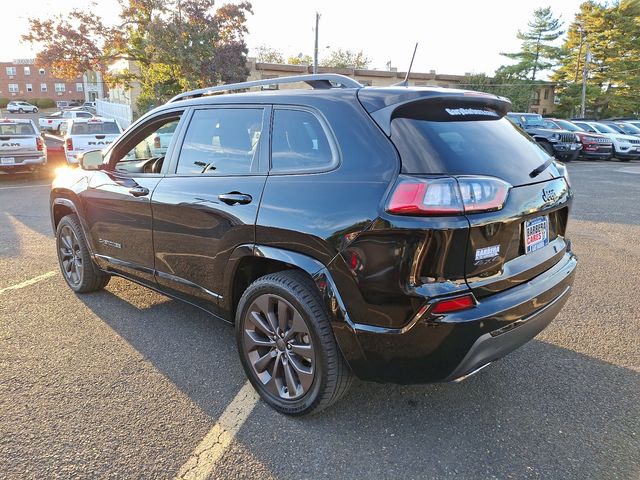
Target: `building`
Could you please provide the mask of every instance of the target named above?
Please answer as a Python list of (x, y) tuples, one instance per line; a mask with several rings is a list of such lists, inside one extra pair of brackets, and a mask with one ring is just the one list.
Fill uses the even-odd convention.
[[(404, 80), (406, 72), (400, 72), (396, 69), (380, 70), (318, 67), (318, 73), (334, 73), (344, 75), (355, 79), (365, 86), (390, 86)], [(249, 71), (248, 81), (299, 75), (312, 73), (312, 66), (306, 65), (274, 64), (257, 62), (254, 58), (249, 58), (247, 64)], [(470, 74), (465, 75), (437, 74), (434, 69), (427, 73), (411, 72), (409, 78), (409, 86), (428, 86), (450, 88), (465, 88), (464, 84), (468, 82)], [(554, 112), (555, 84), (550, 82), (546, 82), (536, 89), (531, 104), (530, 112), (546, 115)], [(117, 86), (109, 90), (109, 101), (130, 105), (135, 112), (137, 97), (140, 91), (140, 82), (133, 82), (129, 87)], [(109, 72), (139, 71), (135, 63), (125, 60), (120, 60), (109, 67)], [(264, 87), (263, 89), (281, 89), (300, 88), (295, 84), (278, 84)]]
[(51, 75), (47, 68), (37, 65), (34, 59), (15, 59), (10, 62), (0, 62), (0, 98), (11, 100), (23, 99), (27, 101), (41, 99), (87, 101), (93, 101), (104, 97), (104, 85), (100, 72), (88, 72), (84, 75), (80, 75), (72, 81), (57, 78)]
[[(136, 102), (141, 90), (141, 85), (139, 81), (133, 80), (127, 85), (116, 85), (110, 86), (108, 93), (109, 101), (115, 103), (129, 105), (134, 112), (137, 112), (137, 106)], [(108, 66), (108, 73), (114, 75), (123, 74), (140, 75), (140, 66), (135, 62), (124, 59), (119, 59)]]

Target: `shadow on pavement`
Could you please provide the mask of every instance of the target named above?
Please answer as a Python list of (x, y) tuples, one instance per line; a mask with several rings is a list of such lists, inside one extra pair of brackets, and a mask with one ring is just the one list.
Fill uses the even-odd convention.
[[(453, 475), (459, 478), (638, 478), (640, 453), (640, 374), (554, 345), (535, 340), (461, 384), (402, 386), (358, 382), (344, 399), (325, 412), (303, 419), (286, 418), (260, 403), (236, 438), (241, 446), (279, 478), (317, 478), (325, 474), (335, 478), (438, 478)], [(86, 305), (133, 346), (206, 413), (216, 419), (246, 380), (237, 357), (232, 328), (195, 308), (172, 300), (144, 307), (144, 293), (124, 297), (108, 292), (79, 297)]]

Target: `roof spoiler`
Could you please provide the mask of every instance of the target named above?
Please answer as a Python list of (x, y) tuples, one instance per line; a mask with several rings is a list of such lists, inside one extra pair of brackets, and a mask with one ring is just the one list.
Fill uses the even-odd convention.
[[(411, 118), (422, 118), (427, 113), (437, 112), (439, 108), (448, 111), (450, 115), (455, 116), (460, 115), (466, 118), (465, 112), (481, 117), (483, 110), (487, 112), (487, 117), (504, 117), (510, 110), (512, 105), (509, 99), (489, 94), (469, 91), (471, 92), (432, 92), (427, 96), (415, 97), (389, 105), (374, 111), (369, 112), (371, 116), (388, 137), (391, 133), (391, 121), (396, 117)], [(433, 119), (442, 121), (446, 118), (437, 118)], [(455, 118), (448, 118), (445, 120), (455, 120)]]

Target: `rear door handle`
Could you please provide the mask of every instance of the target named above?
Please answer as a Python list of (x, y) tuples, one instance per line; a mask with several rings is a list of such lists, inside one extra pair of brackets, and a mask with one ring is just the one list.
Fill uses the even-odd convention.
[(252, 200), (251, 195), (235, 192), (229, 192), (231, 193), (221, 194), (218, 197), (219, 200), (229, 205), (242, 204), (249, 204)]
[(129, 193), (133, 195), (135, 197), (139, 197), (148, 195), (150, 191), (149, 190), (148, 188), (141, 186), (137, 186), (130, 189), (129, 188)]

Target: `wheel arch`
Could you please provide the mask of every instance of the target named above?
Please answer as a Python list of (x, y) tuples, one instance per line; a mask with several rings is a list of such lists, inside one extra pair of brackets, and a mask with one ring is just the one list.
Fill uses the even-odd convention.
[(88, 234), (88, 230), (79, 207), (80, 202), (76, 194), (72, 191), (64, 189), (54, 189), (51, 194), (51, 209), (50, 213), (53, 231), (55, 236), (57, 231), (57, 227), (61, 219), (66, 215), (73, 214), (77, 215), (90, 253), (95, 252), (94, 246), (92, 242), (92, 238)]

